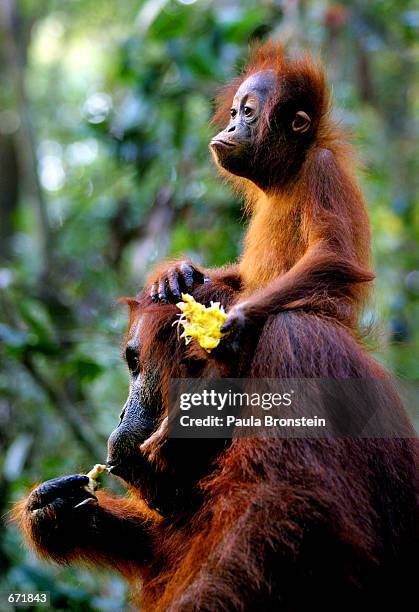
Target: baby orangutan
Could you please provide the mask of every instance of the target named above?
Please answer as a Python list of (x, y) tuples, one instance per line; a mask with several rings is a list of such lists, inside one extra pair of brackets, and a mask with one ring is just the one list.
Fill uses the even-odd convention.
[(219, 279), (239, 291), (222, 331), (264, 321), (268, 316), (289, 309), (300, 309), (330, 316), (350, 327), (355, 327), (373, 275), (369, 268), (370, 250), (369, 224), (362, 195), (354, 177), (351, 151), (342, 133), (330, 118), (329, 96), (322, 67), (307, 55), (300, 59), (286, 60), (281, 46), (270, 42), (256, 50), (243, 74), (224, 89), (219, 97), (214, 123), (225, 126), (211, 141), (210, 147), (213, 157), (223, 176), (229, 179), (238, 190), (244, 193), (247, 208), (251, 216), (244, 244), (244, 251), (237, 265), (221, 269), (205, 270), (187, 261), (164, 263), (150, 276), (151, 299), (162, 303), (179, 301), (181, 291), (190, 291), (194, 285)]

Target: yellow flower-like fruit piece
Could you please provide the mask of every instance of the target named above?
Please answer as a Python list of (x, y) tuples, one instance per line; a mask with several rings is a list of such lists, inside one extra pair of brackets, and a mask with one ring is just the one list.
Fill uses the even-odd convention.
[(184, 330), (180, 337), (185, 339), (187, 345), (194, 337), (207, 352), (209, 352), (217, 347), (221, 339), (225, 334), (221, 333), (221, 327), (228, 316), (219, 302), (214, 302), (208, 307), (196, 301), (191, 295), (182, 293), (182, 302), (177, 303), (177, 307), (183, 312), (179, 319), (178, 324), (182, 325)]
[(92, 494), (96, 490), (98, 485), (96, 481), (100, 474), (106, 471), (107, 471), (107, 469), (105, 465), (101, 464), (97, 464), (85, 475), (87, 475), (89, 479), (89, 484), (88, 482), (87, 488)]

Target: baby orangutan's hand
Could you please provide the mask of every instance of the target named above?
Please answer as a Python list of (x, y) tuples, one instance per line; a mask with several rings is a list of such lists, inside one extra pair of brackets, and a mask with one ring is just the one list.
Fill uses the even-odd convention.
[(223, 324), (220, 331), (223, 333), (231, 332), (235, 331), (239, 333), (241, 332), (245, 325), (247, 316), (246, 311), (247, 302), (242, 302), (235, 305), (229, 310), (227, 314), (227, 318)]
[(153, 302), (159, 302), (164, 304), (171, 303), (175, 303), (181, 300), (181, 293), (190, 293), (196, 285), (202, 284), (210, 280), (201, 271), (187, 260), (176, 263), (163, 272), (159, 276), (152, 284), (150, 292), (150, 296)]

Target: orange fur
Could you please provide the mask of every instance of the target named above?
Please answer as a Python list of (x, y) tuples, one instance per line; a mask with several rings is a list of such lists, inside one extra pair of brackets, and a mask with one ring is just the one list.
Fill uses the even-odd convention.
[[(357, 609), (404, 610), (414, 593), (414, 536), (417, 520), (417, 441), (389, 378), (381, 366), (366, 354), (352, 333), (334, 321), (302, 312), (283, 312), (267, 320), (260, 334), (248, 334), (238, 359), (198, 353), (178, 342), (172, 323), (176, 316), (176, 306), (150, 305), (147, 294), (130, 301), (130, 328), (126, 337), (129, 343), (140, 324), (139, 346), (144, 380), (152, 357), (160, 376), (218, 378), (222, 367), (226, 376), (247, 378), (378, 379), (382, 381), (372, 399), (378, 413), (387, 406), (406, 425), (407, 437), (382, 439), (332, 438), (238, 438), (230, 441), (200, 440), (152, 439), (146, 456), (130, 440), (121, 451), (138, 475), (137, 485), (130, 484), (130, 498), (119, 498), (98, 491), (98, 504), (79, 511), (63, 512), (59, 505), (44, 507), (38, 519), (29, 496), (14, 510), (28, 541), (43, 556), (62, 563), (86, 562), (96, 566), (106, 565), (118, 571), (129, 581), (136, 606), (143, 612), (240, 610), (273, 610), (300, 611), (309, 608), (346, 612)], [(200, 285), (194, 292), (194, 298), (203, 303), (219, 299), (226, 307), (234, 298), (230, 288), (218, 283)], [(166, 504), (163, 515), (151, 510), (147, 501), (158, 498)], [(162, 414), (168, 415), (168, 387), (164, 389)], [(350, 403), (340, 407), (351, 414), (354, 406)], [(149, 457), (152, 449), (160, 462)], [(193, 470), (201, 462), (200, 471)]]
[[(370, 268), (370, 228), (364, 200), (356, 179), (356, 161), (346, 133), (332, 120), (330, 97), (322, 64), (307, 53), (300, 58), (287, 58), (281, 45), (270, 41), (254, 49), (250, 60), (242, 75), (223, 88), (218, 97), (213, 123), (224, 128), (219, 137), (227, 139), (231, 105), (237, 89), (249, 77), (265, 70), (275, 71), (274, 85), (264, 105), (251, 141), (246, 150), (243, 174), (252, 179), (240, 177), (240, 147), (235, 158), (233, 175), (222, 167), (223, 157), (212, 147), (212, 153), (221, 173), (244, 198), (250, 221), (244, 240), (244, 249), (237, 265), (217, 270), (201, 270), (208, 278), (225, 282), (240, 292), (237, 298), (241, 313), (237, 320), (250, 322), (290, 309), (302, 309), (331, 317), (355, 330), (374, 276)], [(176, 261), (161, 264), (150, 277), (149, 284), (164, 287), (168, 275), (178, 272)], [(296, 111), (303, 111), (311, 120), (308, 130), (300, 135), (293, 133), (291, 127)]]
[[(299, 60), (286, 61), (281, 47), (270, 43), (256, 50), (244, 76), (267, 68), (276, 70), (281, 85), (270, 103), (258, 144), (262, 150), (278, 103), (303, 91), (317, 132), (303, 153), (291, 149), (297, 164), (290, 164), (278, 146), (270, 148), (271, 171), (278, 180), (263, 192), (245, 179), (232, 178), (236, 187), (244, 190), (252, 217), (239, 267), (207, 272), (213, 282), (199, 284), (192, 291), (199, 302), (220, 301), (226, 308), (245, 298), (249, 324), (234, 355), (227, 342), (210, 356), (192, 342), (187, 348), (178, 339), (173, 325), (177, 312), (174, 304), (152, 304), (148, 293), (129, 300), (130, 321), (126, 344), (136, 338), (145, 403), (158, 392), (161, 409), (153, 432), (144, 446), (139, 419), (129, 417), (130, 437), (120, 436), (117, 452), (128, 473), (133, 497), (123, 500), (99, 492), (97, 505), (69, 515), (48, 503), (39, 515), (28, 497), (15, 510), (28, 541), (43, 555), (63, 563), (81, 560), (118, 569), (131, 583), (135, 603), (143, 611), (305, 610), (406, 609), (414, 591), (414, 537), (417, 520), (417, 440), (388, 375), (359, 345), (353, 328), (372, 276), (369, 270), (369, 228), (362, 197), (353, 175), (351, 152), (329, 117), (329, 103), (322, 67), (307, 56)], [(380, 379), (381, 383), (369, 401), (376, 414), (387, 408), (406, 426), (406, 437), (382, 439), (333, 438), (202, 440), (177, 440), (166, 436), (170, 378), (199, 378)], [(222, 93), (215, 119), (225, 124), (232, 97), (240, 82), (239, 78)], [(341, 407), (350, 420), (358, 404), (349, 402)], [(159, 373), (150, 393), (145, 382), (150, 371)], [(163, 263), (149, 281), (161, 278), (168, 265)], [(287, 181), (278, 173), (283, 160)], [(148, 507), (161, 508), (161, 515)]]
[[(278, 85), (265, 110), (262, 125), (259, 131), (257, 147), (263, 149), (272, 175), (270, 188), (261, 190), (248, 180), (231, 175), (221, 168), (221, 173), (240, 191), (244, 193), (246, 208), (250, 211), (251, 217), (239, 266), (244, 291), (243, 297), (253, 302), (253, 309), (257, 311), (260, 298), (252, 292), (266, 287), (271, 294), (270, 306), (277, 302), (280, 307), (286, 306), (281, 299), (282, 285), (287, 285), (287, 296), (292, 297), (290, 289), (297, 278), (292, 267), (303, 260), (306, 277), (311, 274), (316, 260), (308, 256), (315, 246), (316, 253), (320, 247), (332, 260), (342, 260), (348, 268), (353, 266), (354, 274), (348, 282), (347, 292), (338, 297), (346, 302), (343, 319), (346, 324), (354, 325), (368, 291), (368, 282), (374, 278), (370, 270), (370, 231), (365, 205), (355, 177), (356, 166), (352, 150), (347, 141), (347, 135), (332, 121), (330, 98), (322, 65), (308, 54), (299, 59), (286, 59), (282, 46), (271, 41), (255, 49), (248, 65), (241, 76), (222, 91), (217, 100), (218, 107), (213, 120), (215, 124), (225, 126), (228, 122), (231, 103), (238, 86), (251, 75), (263, 70), (270, 69), (275, 71)], [(299, 148), (284, 141), (263, 148), (268, 135), (272, 131), (276, 110), (294, 99), (307, 107), (312, 120), (313, 138), (308, 146)], [(288, 277), (277, 287), (268, 285), (288, 272)], [(321, 308), (328, 310), (329, 300), (323, 300)], [(318, 293), (329, 290), (327, 286), (318, 288)], [(314, 300), (304, 303), (309, 307), (314, 305)], [(333, 311), (336, 316), (339, 309), (334, 305)]]

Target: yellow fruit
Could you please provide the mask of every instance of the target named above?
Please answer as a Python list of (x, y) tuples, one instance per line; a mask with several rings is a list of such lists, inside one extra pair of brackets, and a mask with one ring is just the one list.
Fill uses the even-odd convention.
[(100, 474), (106, 471), (107, 471), (107, 469), (105, 465), (101, 464), (97, 464), (87, 473), (88, 479), (89, 477), (89, 482), (87, 486), (87, 490), (92, 493), (96, 490), (97, 486), (98, 486), (96, 481)]
[(180, 337), (185, 339), (185, 343), (189, 344), (193, 337), (208, 352), (217, 347), (221, 339), (225, 334), (221, 333), (220, 329), (227, 317), (223, 307), (219, 302), (211, 302), (210, 306), (206, 308), (203, 304), (196, 302), (192, 295), (182, 293), (182, 302), (177, 303), (177, 307), (183, 312), (179, 319), (176, 323), (182, 325), (184, 330)]
[(95, 464), (95, 465), (87, 474), (88, 477), (93, 479), (96, 480), (100, 474), (104, 472), (107, 469), (105, 465), (101, 464)]

